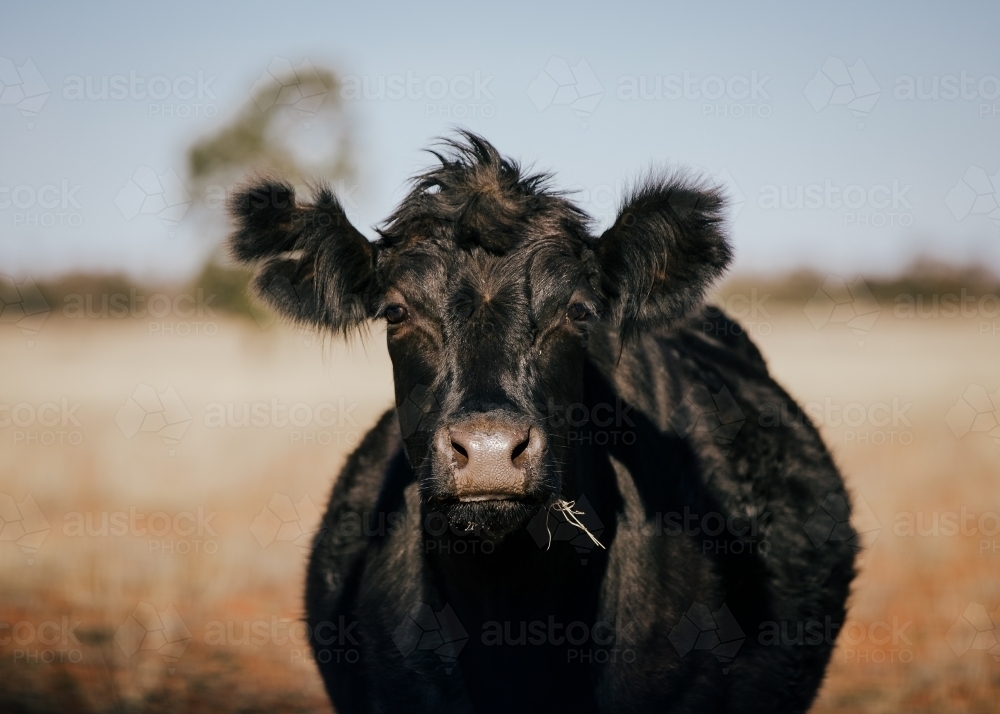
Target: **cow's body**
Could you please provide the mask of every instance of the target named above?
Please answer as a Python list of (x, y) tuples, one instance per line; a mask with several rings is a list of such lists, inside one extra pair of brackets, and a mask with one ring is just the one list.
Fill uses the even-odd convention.
[[(565, 524), (548, 549), (535, 524), (492, 544), (474, 533), (441, 535), (421, 502), (414, 473), (404, 454), (395, 409), (384, 416), (349, 460), (335, 486), (308, 571), (307, 606), (316, 657), (334, 706), (341, 712), (618, 712), (805, 711), (816, 695), (843, 613), (854, 566), (846, 524), (834, 539), (814, 545), (803, 526), (829, 494), (844, 497), (844, 484), (813, 426), (800, 417), (773, 424), (765, 413), (799, 413), (790, 398), (771, 378), (755, 346), (725, 317), (705, 311), (680, 325), (646, 335), (620, 349), (610, 329), (591, 336), (583, 392), (589, 415), (574, 434), (574, 460), (562, 490), (606, 549), (589, 547), (585, 535), (569, 543)], [(425, 639), (416, 641), (413, 621), (428, 614)], [(697, 637), (691, 622), (716, 631)], [(452, 646), (434, 649), (438, 635)], [(739, 627), (734, 631), (723, 604)], [(717, 533), (722, 518), (731, 526)], [(695, 403), (706, 410), (699, 421)], [(704, 394), (719, 398), (704, 405)]]
[(550, 176), (526, 172), (481, 137), (466, 132), (434, 153), (440, 163), (419, 176), (372, 243), (352, 226), (336, 196), (325, 188), (303, 203), (287, 183), (263, 177), (234, 194), (230, 207), (237, 226), (230, 243), (234, 257), (255, 267), (254, 292), (274, 309), (297, 321), (348, 335), (371, 320), (384, 320), (397, 409), (385, 415), (352, 456), (337, 483), (315, 547), (306, 586), (313, 650), (334, 705), (342, 712), (790, 712), (806, 710), (816, 693), (841, 623), (853, 569), (852, 536), (843, 484), (816, 431), (770, 377), (758, 351), (725, 316), (699, 308), (705, 293), (733, 259), (719, 187), (678, 172), (652, 172), (630, 189), (614, 222), (597, 237), (586, 213), (550, 185)]

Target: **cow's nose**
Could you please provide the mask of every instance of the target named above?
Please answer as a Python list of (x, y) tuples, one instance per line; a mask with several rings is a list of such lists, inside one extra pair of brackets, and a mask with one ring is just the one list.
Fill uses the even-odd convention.
[(544, 438), (540, 428), (528, 426), (516, 426), (480, 421), (453, 425), (445, 429), (441, 441), (447, 440), (447, 444), (441, 443), (444, 452), (450, 455), (455, 482), (455, 493), (462, 501), (493, 500), (524, 495), (527, 473), (537, 460), (543, 448)]

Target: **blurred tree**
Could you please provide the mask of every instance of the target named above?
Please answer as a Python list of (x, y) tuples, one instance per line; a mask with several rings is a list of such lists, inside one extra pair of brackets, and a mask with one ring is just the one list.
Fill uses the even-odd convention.
[(188, 151), (189, 174), (196, 188), (242, 177), (248, 170), (271, 170), (298, 184), (316, 178), (334, 181), (353, 178), (352, 149), (349, 119), (339, 92), (340, 82), (333, 70), (313, 67), (307, 60), (295, 68), (285, 60), (276, 59), (251, 89), (249, 99), (232, 121), (213, 135), (196, 142)]
[[(340, 95), (341, 82), (333, 70), (314, 66), (306, 60), (296, 67), (286, 60), (275, 59), (251, 89), (249, 98), (229, 123), (211, 135), (196, 141), (187, 152), (189, 187), (199, 199), (195, 203), (205, 234), (222, 237), (227, 232), (226, 200), (234, 188), (251, 172), (267, 172), (282, 176), (295, 185), (298, 193), (307, 193), (309, 186), (322, 181), (331, 183), (345, 201), (345, 206), (350, 212), (352, 191), (345, 186), (355, 179), (351, 122), (345, 104)], [(220, 243), (210, 255), (208, 262), (196, 281), (196, 286), (218, 295), (215, 305), (244, 314), (249, 307), (244, 292), (248, 275), (231, 265)]]

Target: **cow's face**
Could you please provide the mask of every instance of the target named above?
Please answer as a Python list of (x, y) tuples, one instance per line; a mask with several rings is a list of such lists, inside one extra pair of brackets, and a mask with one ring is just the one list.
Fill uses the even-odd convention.
[[(458, 528), (474, 524), (498, 534), (517, 526), (560, 489), (562, 468), (570, 463), (569, 434), (565, 419), (548, 417), (579, 401), (588, 337), (601, 311), (593, 253), (581, 237), (579, 218), (560, 198), (542, 199), (538, 215), (527, 216), (510, 235), (518, 238), (490, 251), (481, 233), (474, 241), (462, 236), (463, 225), (439, 219), (406, 229), (397, 247), (386, 249), (383, 303), (380, 312), (387, 324), (388, 349), (392, 359), (399, 421), (410, 462), (416, 468), (427, 504), (445, 513)], [(431, 201), (448, 201), (451, 188), (442, 186)], [(559, 214), (567, 219), (566, 225), (551, 219)]]
[(572, 477), (572, 436), (564, 410), (580, 401), (589, 334), (596, 329), (615, 329), (623, 343), (642, 330), (656, 329), (685, 312), (729, 261), (729, 248), (719, 229), (720, 196), (672, 178), (648, 180), (633, 192), (614, 225), (599, 238), (591, 237), (585, 215), (559, 194), (546, 190), (544, 177), (526, 176), (479, 137), (466, 134), (464, 144), (452, 144), (454, 154), (415, 181), (414, 189), (380, 230), (381, 240), (371, 244), (348, 223), (341, 206), (329, 192), (321, 191), (313, 204), (296, 204), (290, 187), (276, 181), (262, 181), (247, 188), (231, 204), (239, 225), (231, 241), (236, 258), (260, 264), (254, 283), (257, 295), (291, 317), (346, 333), (370, 318), (384, 320), (393, 368), (400, 430), (426, 506), (445, 513), (457, 528), (478, 527), (499, 537), (520, 527), (550, 498), (559, 498)]

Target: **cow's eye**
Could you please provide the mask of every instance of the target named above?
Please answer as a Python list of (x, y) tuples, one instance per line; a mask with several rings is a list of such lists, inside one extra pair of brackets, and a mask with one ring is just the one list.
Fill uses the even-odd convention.
[(590, 315), (590, 311), (583, 303), (573, 303), (568, 308), (568, 317), (574, 321), (585, 321)]
[(388, 323), (393, 324), (397, 324), (403, 321), (407, 316), (408, 312), (405, 306), (399, 305), (388, 305), (384, 311), (384, 315)]

